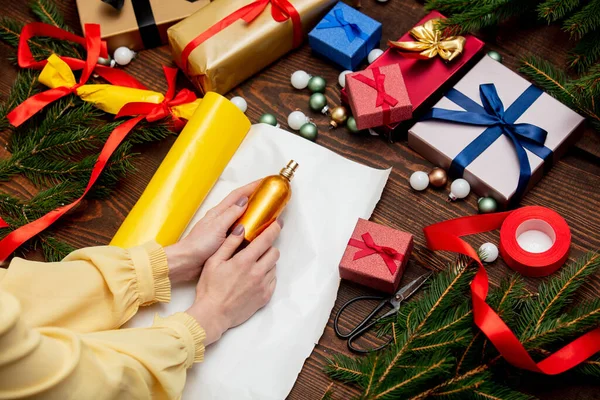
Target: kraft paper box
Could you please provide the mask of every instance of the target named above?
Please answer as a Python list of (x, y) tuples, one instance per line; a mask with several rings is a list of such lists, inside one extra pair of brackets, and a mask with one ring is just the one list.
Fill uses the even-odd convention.
[(124, 46), (136, 51), (146, 48), (156, 47), (167, 43), (167, 30), (170, 26), (194, 13), (209, 4), (212, 0), (125, 0), (123, 7), (119, 10), (100, 0), (76, 0), (80, 20), (82, 28), (87, 23), (95, 23), (101, 26), (102, 39), (106, 40), (111, 53), (118, 47)]
[[(386, 293), (396, 293), (413, 247), (413, 236), (409, 233), (404, 232), (359, 218), (348, 245), (341, 260), (339, 269), (341, 278), (361, 284)], [(388, 262), (384, 259), (388, 254)], [(389, 259), (391, 253), (394, 259)], [(392, 273), (391, 268), (396, 269)]]
[[(419, 60), (405, 57), (399, 52), (390, 48), (386, 49), (380, 57), (367, 67), (367, 69), (393, 64), (398, 64), (402, 72), (409, 97), (413, 106), (413, 113), (418, 114), (432, 105), (431, 99), (449, 84), (451, 84), (466, 67), (474, 62), (478, 54), (484, 46), (484, 42), (473, 36), (465, 34), (466, 43), (463, 53), (451, 62), (446, 62), (438, 56), (428, 60)], [(432, 11), (419, 21), (415, 26), (421, 25), (434, 18), (445, 18), (438, 11)], [(377, 128), (377, 131), (385, 134), (389, 137), (398, 124), (396, 123)], [(341, 99), (343, 103), (349, 104), (347, 90), (342, 88)], [(402, 41), (410, 41), (414, 40), (408, 32), (397, 40)]]
[[(412, 107), (400, 69), (397, 63), (376, 68), (357, 72), (346, 75), (346, 88), (348, 89), (350, 104), (358, 129), (365, 129), (402, 121), (412, 118)], [(384, 76), (382, 93), (378, 87), (376, 81)], [(378, 105), (379, 98), (383, 98), (383, 103)]]
[(382, 35), (382, 24), (343, 3), (339, 2), (309, 34), (309, 44), (314, 52), (321, 55), (347, 70), (355, 70), (360, 63), (367, 58), (368, 53), (374, 48), (378, 46)]
[[(526, 190), (531, 189), (542, 177), (545, 169), (558, 160), (571, 144), (578, 138), (584, 118), (546, 93), (542, 93), (514, 122), (531, 124), (548, 131), (544, 146), (553, 152), (551, 159), (545, 166), (541, 157), (526, 149), (527, 156), (531, 169), (531, 176)], [(502, 134), (465, 168), (463, 176), (471, 185), (471, 189), (481, 196), (491, 196), (504, 206), (508, 205), (516, 192), (520, 170), (519, 160), (514, 146), (506, 134)], [(445, 169), (449, 169), (453, 159), (485, 131), (488, 127), (436, 120), (422, 120), (414, 125), (408, 132), (408, 145), (431, 162)], [(454, 86), (454, 88), (476, 104), (475, 108), (482, 105), (480, 90), (480, 84), (494, 84), (505, 111), (509, 109), (518, 98), (523, 98), (526, 91), (537, 90), (526, 80), (496, 61), (486, 56)], [(466, 110), (445, 97), (436, 104), (435, 108), (460, 111)]]
[[(272, 17), (272, 3), (268, 5), (255, 19), (248, 23), (240, 18), (211, 36), (192, 51), (187, 59), (187, 68), (184, 68), (182, 61), (182, 52), (190, 42), (222, 20), (238, 10), (254, 2), (250, 0), (228, 0), (213, 2), (206, 7), (168, 29), (169, 44), (175, 61), (201, 93), (212, 91), (223, 94), (280, 58), (294, 48), (294, 38), (293, 23), (291, 18), (279, 23)], [(302, 28), (302, 38), (313, 28), (335, 2), (335, 0), (289, 0), (300, 16)]]

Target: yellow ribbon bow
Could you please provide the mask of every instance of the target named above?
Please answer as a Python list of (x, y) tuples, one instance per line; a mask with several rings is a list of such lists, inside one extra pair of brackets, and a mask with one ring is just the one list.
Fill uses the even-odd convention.
[(401, 53), (409, 58), (427, 59), (433, 58), (438, 55), (446, 61), (451, 61), (463, 52), (466, 40), (463, 36), (451, 36), (445, 37), (442, 31), (438, 29), (438, 24), (440, 20), (436, 18), (428, 21), (422, 25), (416, 26), (410, 31), (410, 35), (416, 39), (416, 41), (408, 41), (404, 42), (394, 41), (389, 41), (389, 45), (393, 48), (407, 51), (412, 53)]

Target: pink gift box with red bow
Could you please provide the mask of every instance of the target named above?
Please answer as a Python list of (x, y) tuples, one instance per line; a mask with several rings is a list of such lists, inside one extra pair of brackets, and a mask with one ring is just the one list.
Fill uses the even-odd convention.
[(339, 269), (341, 278), (361, 284), (383, 292), (392, 294), (396, 292), (413, 248), (413, 236), (409, 233), (400, 231), (362, 219), (359, 219), (340, 263)]
[(392, 64), (384, 66), (368, 69), (346, 75), (346, 87), (350, 104), (358, 129), (362, 130), (407, 120), (412, 117), (412, 107), (400, 68), (398, 64)]

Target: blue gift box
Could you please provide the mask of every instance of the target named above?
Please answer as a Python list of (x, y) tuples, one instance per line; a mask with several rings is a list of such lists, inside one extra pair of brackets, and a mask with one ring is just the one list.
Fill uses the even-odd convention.
[(309, 43), (313, 51), (329, 59), (347, 70), (354, 70), (367, 56), (372, 49), (378, 46), (382, 35), (382, 24), (340, 1), (330, 11), (309, 34)]

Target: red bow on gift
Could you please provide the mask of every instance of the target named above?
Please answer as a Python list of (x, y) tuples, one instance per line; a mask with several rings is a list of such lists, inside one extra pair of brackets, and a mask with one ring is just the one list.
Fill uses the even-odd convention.
[(390, 122), (390, 106), (395, 106), (399, 101), (385, 91), (385, 74), (381, 73), (379, 66), (372, 69), (374, 78), (373, 80), (361, 74), (355, 76), (355, 79), (373, 88), (377, 91), (376, 107), (382, 107), (383, 112), (384, 126)]
[(269, 3), (271, 4), (271, 15), (274, 20), (281, 23), (291, 19), (293, 26), (293, 47), (298, 47), (302, 42), (303, 33), (300, 15), (293, 5), (287, 0), (257, 0), (235, 11), (222, 19), (205, 31), (188, 43), (182, 51), (180, 64), (183, 71), (188, 73), (188, 58), (191, 52), (208, 39), (229, 26), (236, 21), (241, 19), (248, 23), (254, 21), (264, 10)]
[(180, 130), (186, 123), (173, 115), (171, 108), (180, 105), (192, 102), (196, 100), (196, 95), (191, 91), (187, 89), (183, 89), (175, 96), (175, 88), (177, 69), (168, 67), (162, 67), (168, 84), (168, 89), (165, 95), (163, 102), (157, 104), (142, 102), (134, 102), (124, 105), (119, 111), (115, 118), (126, 116), (132, 116), (137, 115), (140, 120), (144, 118), (151, 123), (172, 115), (175, 130)]
[[(71, 203), (58, 208), (35, 220), (12, 231), (0, 241), (0, 261), (4, 261), (19, 247), (25, 242), (46, 229), (66, 213), (78, 205), (85, 196), (90, 191), (104, 169), (113, 153), (136, 125), (140, 120), (146, 119), (154, 121), (171, 115), (171, 107), (193, 101), (197, 98), (193, 93), (186, 89), (180, 91), (178, 95), (174, 97), (175, 89), (175, 81), (177, 70), (173, 68), (163, 67), (168, 84), (168, 89), (163, 102), (159, 104), (137, 103), (125, 104), (117, 116), (126, 115), (138, 115), (136, 117), (124, 122), (115, 128), (111, 133), (103, 147), (94, 166), (84, 193), (77, 199)], [(5, 228), (10, 226), (0, 217), (0, 228)], [(176, 126), (183, 127), (183, 122), (176, 118)]]
[(404, 256), (392, 248), (384, 246), (380, 246), (375, 243), (371, 235), (368, 232), (361, 235), (363, 241), (355, 239), (350, 239), (348, 245), (362, 249), (355, 253), (353, 260), (357, 260), (374, 254), (379, 254), (383, 259), (392, 275), (397, 271), (398, 267), (394, 260), (402, 262)]

